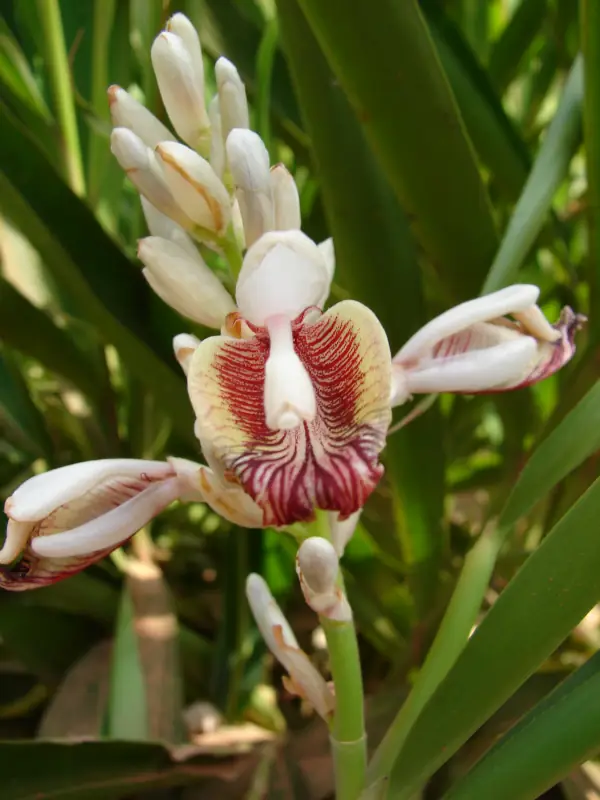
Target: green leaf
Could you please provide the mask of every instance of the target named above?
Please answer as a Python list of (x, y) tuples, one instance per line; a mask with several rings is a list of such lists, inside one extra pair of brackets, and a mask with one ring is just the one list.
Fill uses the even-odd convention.
[(520, 0), (513, 15), (497, 40), (494, 44), (490, 56), (488, 70), (491, 79), (502, 93), (515, 76), (534, 39), (541, 27), (547, 14), (548, 0)]
[(91, 399), (98, 399), (100, 375), (96, 374), (90, 362), (74, 343), (72, 338), (62, 329), (56, 326), (49, 315), (35, 307), (7, 281), (0, 277), (0, 337), (14, 348), (40, 362), (43, 366), (68, 380)]
[(0, 418), (8, 428), (15, 436), (18, 443), (31, 453), (51, 459), (53, 450), (53, 446), (40, 411), (31, 398), (27, 384), (20, 372), (16, 361), (4, 347), (0, 351)]
[(571, 411), (537, 448), (527, 463), (505, 504), (501, 513), (498, 524), (499, 528), (507, 531), (522, 516), (547, 495), (556, 484), (600, 448), (600, 380), (594, 385)]
[(600, 731), (598, 725), (600, 714), (600, 653), (595, 653), (588, 662), (569, 677), (531, 711), (505, 736), (495, 745), (475, 767), (444, 796), (444, 800), (478, 800), (483, 796), (488, 800), (504, 800), (508, 797), (517, 797), (523, 800), (535, 800), (569, 773), (578, 764), (594, 756), (600, 747)]
[(0, 145), (3, 151), (3, 171), (0, 175), (0, 208), (28, 237), (61, 287), (72, 298), (72, 305), (82, 320), (96, 327), (105, 341), (114, 344), (132, 373), (140, 377), (154, 394), (182, 437), (191, 440), (193, 417), (184, 382), (166, 360), (173, 361), (170, 355), (170, 344), (156, 339), (148, 328), (144, 315), (146, 291), (142, 277), (102, 229), (89, 210), (66, 186), (24, 130), (4, 110), (0, 127)]
[[(311, 142), (335, 245), (337, 278), (353, 297), (369, 306), (378, 316), (385, 328), (393, 349), (398, 348), (425, 320), (420, 270), (408, 224), (401, 208), (369, 148), (364, 135), (344, 95), (336, 84), (302, 14), (294, 0), (278, 0), (280, 21), (289, 61)], [(443, 491), (443, 455), (437, 444), (441, 437), (439, 413), (434, 408), (425, 419), (420, 419), (388, 439), (386, 457), (391, 479), (399, 542), (413, 573), (425, 606), (430, 582), (435, 580), (442, 542), (440, 531)]]
[(514, 523), (571, 471), (592, 454), (600, 445), (600, 426), (597, 421), (600, 410), (600, 382), (598, 382), (579, 403), (538, 447), (524, 468), (502, 512), (497, 527), (482, 535), (467, 555), (447, 611), (408, 700), (400, 710), (375, 754), (369, 767), (372, 780), (386, 774), (428, 701), (463, 650), (478, 614), (491, 577), (497, 556)]
[(597, 545), (597, 522), (600, 511), (600, 478), (589, 489), (559, 522), (530, 557), (495, 603), (425, 707), (409, 734), (392, 771), (392, 785), (399, 788), (395, 798), (407, 800), (419, 785), (452, 756), (467, 739), (551, 654), (600, 597), (597, 575), (600, 569), (600, 549)]
[(491, 172), (496, 183), (507, 198), (516, 200), (525, 182), (530, 166), (529, 150), (506, 113), (486, 72), (479, 64), (463, 38), (460, 31), (443, 12), (437, 2), (427, 2), (422, 5), (442, 65), (450, 83), (470, 138), (481, 160)]
[[(497, 239), (488, 197), (476, 164), (475, 154), (416, 0), (384, 0), (378, 4), (376, 15), (368, 3), (355, 4), (350, 15), (345, 0), (301, 0), (300, 4), (323, 50), (341, 83), (384, 171), (402, 204), (435, 268), (458, 298), (464, 299), (477, 291), (496, 248)], [(354, 165), (349, 161), (347, 167), (350, 175)]]
[(600, 5), (592, 0), (582, 0), (580, 4), (581, 20), (580, 24), (585, 75), (584, 118), (584, 132), (586, 157), (588, 236), (587, 272), (590, 285), (590, 329), (596, 342), (600, 341)]
[(541, 229), (551, 208), (554, 195), (567, 174), (570, 161), (581, 141), (581, 114), (583, 98), (583, 60), (579, 55), (574, 62), (564, 87), (557, 112), (549, 126), (531, 171), (485, 281), (483, 294), (492, 292), (510, 283), (515, 279), (522, 264)]

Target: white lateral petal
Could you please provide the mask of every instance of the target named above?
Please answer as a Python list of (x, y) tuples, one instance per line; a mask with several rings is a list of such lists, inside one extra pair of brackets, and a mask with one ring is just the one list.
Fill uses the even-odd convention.
[(271, 169), (270, 174), (274, 213), (274, 230), (287, 230), (300, 229), (301, 225), (300, 199), (294, 178), (283, 164), (277, 164)]
[(417, 370), (406, 370), (406, 377), (409, 393), (478, 392), (510, 386), (518, 383), (525, 378), (536, 362), (538, 349), (537, 340), (527, 336), (522, 337), (482, 350), (476, 350), (443, 359), (433, 359), (425, 361)]
[(204, 262), (198, 252), (193, 259), (188, 252), (175, 243), (159, 237), (147, 237), (139, 241), (138, 256), (145, 265), (144, 275), (152, 287), (161, 298), (181, 314), (195, 321), (213, 328), (220, 328), (226, 316), (235, 308), (232, 298), (216, 276)]
[(255, 325), (262, 325), (269, 316), (286, 315), (293, 319), (310, 306), (317, 305), (329, 285), (328, 275), (323, 256), (316, 244), (300, 231), (267, 232), (247, 251), (236, 287), (237, 304), (243, 316)]
[(532, 285), (518, 284), (461, 304), (450, 309), (429, 322), (413, 335), (394, 357), (393, 361), (404, 362), (416, 359), (442, 339), (463, 330), (476, 323), (492, 320), (499, 317), (526, 309), (535, 304), (539, 294), (539, 288)]
[(344, 520), (340, 520), (340, 515), (336, 512), (328, 512), (328, 517), (332, 543), (337, 555), (341, 558), (347, 545), (354, 533), (363, 509), (359, 509)]
[(144, 106), (125, 90), (114, 84), (108, 90), (109, 106), (114, 127), (122, 127), (130, 129), (143, 141), (145, 145), (153, 149), (162, 141), (174, 141), (175, 138), (169, 129)]
[(34, 538), (31, 543), (32, 551), (41, 557), (65, 557), (82, 556), (111, 547), (116, 547), (134, 534), (178, 497), (181, 491), (179, 480), (174, 477), (152, 485), (134, 497), (105, 514), (78, 527), (64, 532)]
[(58, 507), (75, 499), (102, 483), (116, 476), (125, 476), (138, 477), (142, 474), (155, 481), (169, 477), (172, 473), (171, 467), (165, 462), (136, 459), (102, 459), (61, 467), (39, 475), (34, 476), (21, 485), (6, 502), (5, 511), (11, 519), (23, 521), (36, 521), (45, 517)]

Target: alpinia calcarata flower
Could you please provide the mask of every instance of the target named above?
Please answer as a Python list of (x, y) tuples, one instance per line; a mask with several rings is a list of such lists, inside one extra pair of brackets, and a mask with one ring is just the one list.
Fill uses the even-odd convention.
[(285, 617), (273, 597), (265, 581), (257, 573), (247, 577), (246, 592), (252, 612), (262, 636), (270, 651), (286, 670), (289, 677), (284, 680), (284, 685), (289, 692), (309, 701), (321, 717), (327, 721), (334, 711), (335, 699), (329, 686), (305, 653), (299, 647), (296, 639)]
[(209, 327), (220, 328), (228, 314), (235, 310), (233, 299), (216, 276), (205, 263), (195, 247), (193, 254), (175, 242), (159, 237), (151, 236), (140, 240), (138, 244), (138, 257), (145, 266), (143, 274), (154, 291), (168, 304), (182, 315)]
[(384, 471), (377, 458), (384, 445), (390, 418), (391, 364), (388, 341), (374, 313), (359, 303), (345, 300), (322, 315), (319, 310), (329, 290), (329, 274), (323, 255), (315, 243), (299, 231), (265, 233), (247, 252), (236, 288), (237, 313), (232, 316), (231, 335), (207, 338), (197, 348), (189, 365), (188, 388), (197, 419), (196, 428), (203, 450), (210, 449), (232, 479), (236, 479), (265, 513), (265, 523), (280, 526), (314, 518), (315, 508), (336, 511), (344, 518), (361, 508)]
[[(464, 303), (449, 310), (428, 323), (412, 337), (393, 358), (393, 382), (392, 405), (400, 405), (413, 394), (450, 392), (461, 393), (497, 392), (524, 387), (550, 376), (570, 360), (575, 351), (574, 337), (585, 321), (584, 317), (575, 313), (568, 307), (562, 310), (558, 323), (551, 325), (536, 304), (540, 290), (534, 285), (515, 285)], [(504, 315), (510, 315), (515, 319), (511, 320)]]
[(296, 570), (306, 602), (319, 615), (338, 622), (348, 622), (352, 620), (352, 611), (345, 594), (338, 583), (339, 561), (336, 551), (331, 543), (322, 537), (315, 536), (305, 539), (299, 548), (296, 558)]
[(251, 246), (263, 233), (274, 229), (274, 219), (269, 154), (261, 138), (255, 132), (245, 129), (235, 129), (230, 132), (226, 142), (227, 160), (242, 218), (246, 246)]
[(262, 511), (237, 487), (223, 484), (207, 467), (181, 459), (171, 459), (166, 462), (130, 459), (106, 459), (66, 466), (32, 477), (19, 487), (6, 501), (5, 512), (9, 520), (4, 544), (0, 552), (0, 564), (9, 565), (21, 558), (13, 567), (4, 567), (0, 572), (0, 587), (17, 591), (43, 586), (70, 576), (103, 557), (121, 545), (176, 499), (207, 502), (221, 515), (239, 525), (254, 527), (262, 524)]

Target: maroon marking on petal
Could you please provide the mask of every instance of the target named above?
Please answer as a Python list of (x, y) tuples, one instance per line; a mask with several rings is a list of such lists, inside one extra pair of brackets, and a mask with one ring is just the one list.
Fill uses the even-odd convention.
[(45, 558), (39, 557), (30, 550), (27, 550), (16, 564), (10, 567), (0, 567), (0, 588), (10, 591), (24, 591), (47, 586), (67, 578), (103, 558), (121, 545), (117, 545), (85, 556), (69, 558)]
[(326, 315), (312, 325), (303, 325), (297, 319), (292, 327), (295, 348), (312, 381), (317, 401), (317, 414), (314, 420), (290, 431), (272, 431), (266, 424), (264, 405), (265, 364), (269, 353), (269, 339), (265, 330), (258, 331), (253, 340), (227, 342), (216, 357), (215, 366), (219, 374), (222, 397), (236, 423), (247, 438), (241, 451), (224, 455), (226, 467), (236, 475), (243, 487), (265, 512), (264, 525), (283, 525), (314, 518), (314, 508), (339, 511), (342, 520), (362, 507), (383, 473), (378, 457), (384, 445), (387, 422), (381, 425), (381, 408), (373, 410), (368, 420), (356, 421), (363, 410), (361, 392), (365, 379), (355, 330), (351, 322)]

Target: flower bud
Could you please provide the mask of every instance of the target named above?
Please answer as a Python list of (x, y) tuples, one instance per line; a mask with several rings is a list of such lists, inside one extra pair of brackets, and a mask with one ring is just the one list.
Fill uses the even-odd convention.
[(175, 336), (173, 339), (173, 348), (175, 356), (186, 376), (187, 376), (191, 360), (196, 349), (200, 343), (200, 339), (193, 335), (184, 333)]
[(215, 64), (215, 74), (217, 85), (222, 126), (223, 141), (227, 141), (230, 132), (235, 128), (249, 128), (249, 115), (245, 88), (237, 70), (233, 64), (222, 56)]
[(273, 230), (285, 230), (300, 229), (301, 225), (300, 199), (294, 178), (283, 164), (277, 164), (270, 171), (271, 188), (274, 211)]
[(168, 463), (144, 460), (106, 459), (62, 467), (29, 479), (6, 501), (5, 512), (9, 520), (5, 542), (0, 552), (0, 564), (10, 564), (22, 552), (22, 558), (14, 569), (0, 573), (0, 586), (10, 590), (23, 590), (52, 583), (79, 571), (121, 545), (180, 495), (182, 488), (174, 470)]
[(163, 300), (182, 315), (209, 327), (220, 328), (228, 314), (234, 310), (235, 306), (231, 297), (216, 276), (205, 263), (197, 251), (194, 258), (184, 249), (174, 242), (158, 237), (147, 237), (139, 241), (138, 256), (145, 266), (143, 273), (149, 284)]
[(154, 149), (160, 141), (174, 141), (175, 138), (169, 129), (160, 122), (153, 114), (126, 91), (117, 85), (112, 85), (108, 90), (109, 105), (113, 126), (126, 128), (134, 132), (144, 143), (147, 147)]
[(200, 43), (190, 23), (186, 26), (179, 20), (175, 23), (171, 19), (171, 26), (184, 33), (185, 38), (173, 32), (162, 32), (155, 40), (151, 49), (151, 57), (161, 96), (170, 119), (177, 133), (191, 147), (207, 153), (210, 139), (209, 121), (204, 100), (204, 79)]
[(352, 620), (352, 612), (346, 597), (341, 587), (337, 585), (337, 578), (339, 571), (339, 563), (337, 554), (331, 543), (322, 537), (310, 537), (303, 542), (298, 551), (296, 559), (296, 569), (304, 596), (308, 605), (320, 615), (339, 622), (347, 622)]
[(328, 720), (333, 712), (335, 701), (330, 688), (307, 656), (299, 647), (295, 637), (286, 619), (271, 594), (265, 581), (258, 574), (251, 574), (247, 579), (246, 592), (254, 618), (266, 644), (276, 658), (288, 672), (289, 679), (285, 684), (290, 691), (308, 700), (323, 719)]
[(141, 202), (144, 215), (149, 231), (152, 236), (159, 237), (173, 242), (181, 247), (194, 259), (198, 256), (198, 250), (194, 242), (182, 227), (157, 209), (143, 196), (141, 196)]
[(226, 140), (227, 159), (240, 208), (243, 223), (246, 246), (250, 247), (262, 234), (273, 228), (273, 210), (269, 164), (269, 154), (261, 138), (255, 132), (245, 129), (233, 129)]
[(171, 193), (160, 168), (158, 166), (154, 154), (135, 133), (127, 128), (120, 127), (113, 130), (111, 136), (111, 151), (138, 191), (158, 210), (188, 230), (194, 227), (194, 223), (176, 202)]
[(179, 143), (167, 142), (157, 146), (156, 153), (168, 186), (174, 198), (196, 224), (210, 234), (220, 237), (224, 235), (231, 218), (231, 203), (226, 189), (208, 162), (192, 150)]

